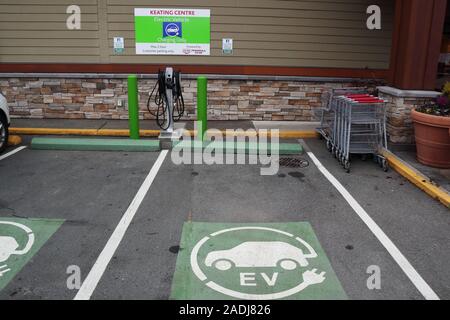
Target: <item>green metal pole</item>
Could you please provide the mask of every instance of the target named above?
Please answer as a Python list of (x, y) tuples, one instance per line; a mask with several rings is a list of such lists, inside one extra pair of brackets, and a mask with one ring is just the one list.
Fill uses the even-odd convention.
[(197, 128), (198, 132), (198, 136), (203, 142), (204, 136), (207, 130), (207, 78), (203, 76), (197, 78), (197, 119), (201, 124), (200, 128)]
[(139, 139), (139, 114), (138, 91), (138, 83), (136, 75), (128, 75), (128, 105), (129, 117), (130, 139)]

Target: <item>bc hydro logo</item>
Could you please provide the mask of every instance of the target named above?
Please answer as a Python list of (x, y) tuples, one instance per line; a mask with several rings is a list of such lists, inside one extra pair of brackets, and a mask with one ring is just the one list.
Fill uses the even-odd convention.
[(182, 23), (180, 22), (163, 22), (163, 37), (182, 37)]

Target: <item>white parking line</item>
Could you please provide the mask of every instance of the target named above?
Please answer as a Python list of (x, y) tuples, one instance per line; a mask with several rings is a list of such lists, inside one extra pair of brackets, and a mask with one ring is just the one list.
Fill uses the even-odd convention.
[(108, 265), (115, 252), (120, 244), (130, 224), (138, 209), (154, 180), (169, 150), (163, 150), (160, 154), (152, 168), (120, 221), (117, 226), (86, 278), (74, 299), (75, 300), (89, 300), (98, 284)]
[(9, 157), (9, 156), (13, 155), (18, 152), (28, 147), (26, 146), (21, 146), (1, 156), (0, 157), (0, 161)]
[(368, 214), (355, 199), (346, 189), (322, 164), (315, 156), (312, 152), (307, 150), (308, 155), (320, 171), (339, 192), (371, 231), (381, 243), (411, 281), (423, 296), (428, 300), (439, 300), (438, 296), (419, 274), (406, 258), (384, 232)]

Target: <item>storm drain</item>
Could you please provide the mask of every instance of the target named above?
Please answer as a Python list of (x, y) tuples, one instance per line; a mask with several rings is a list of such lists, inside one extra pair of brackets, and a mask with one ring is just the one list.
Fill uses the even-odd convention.
[(309, 162), (306, 160), (301, 158), (287, 157), (283, 157), (279, 159), (279, 164), (281, 167), (296, 168), (304, 168), (309, 166)]

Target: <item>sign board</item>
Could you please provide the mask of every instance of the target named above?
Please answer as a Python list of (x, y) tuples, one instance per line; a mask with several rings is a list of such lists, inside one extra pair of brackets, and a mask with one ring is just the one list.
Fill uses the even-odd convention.
[(61, 225), (63, 220), (34, 219), (4, 218), (0, 218), (0, 290), (2, 290), (38, 251)]
[(136, 54), (145, 55), (210, 55), (210, 9), (181, 9), (135, 8), (135, 24)]
[(229, 38), (225, 38), (223, 39), (222, 40), (222, 50), (223, 54), (228, 55), (234, 54), (233, 53), (233, 39)]
[(113, 43), (114, 49), (114, 53), (117, 54), (122, 54), (124, 51), (124, 38), (122, 37), (114, 37)]
[(254, 223), (250, 224), (216, 223), (203, 223), (189, 222), (184, 225), (171, 293), (171, 299), (247, 299), (252, 300), (293, 299), (348, 299), (309, 223), (302, 222), (294, 223)]

